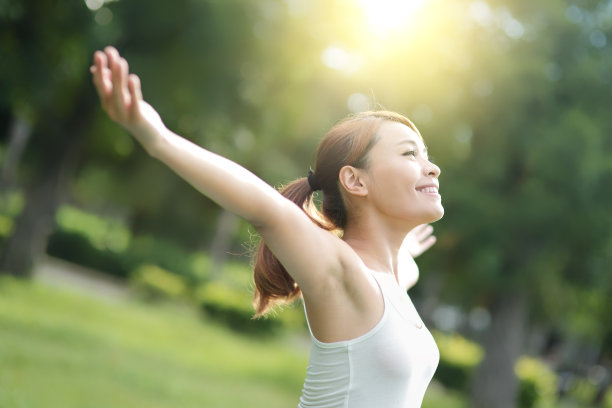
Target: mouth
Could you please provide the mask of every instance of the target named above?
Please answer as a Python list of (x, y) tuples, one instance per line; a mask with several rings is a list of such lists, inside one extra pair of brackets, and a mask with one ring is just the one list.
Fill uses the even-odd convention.
[(418, 187), (417, 186), (416, 191), (424, 194), (436, 196), (439, 196), (438, 187), (434, 185), (428, 185), (426, 186)]

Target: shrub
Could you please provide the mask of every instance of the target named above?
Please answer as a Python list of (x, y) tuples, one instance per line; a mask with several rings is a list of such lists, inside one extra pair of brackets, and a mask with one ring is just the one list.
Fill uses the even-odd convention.
[(480, 362), (483, 356), (483, 352), (481, 346), (456, 333), (452, 334), (445, 334), (435, 330), (431, 330), (440, 351), (440, 362), (435, 374), (435, 378), (446, 387), (461, 391), (467, 391), (472, 373), (475, 368)]
[(607, 408), (612, 408), (612, 388), (606, 392), (606, 393), (604, 397), (604, 407)]
[(101, 250), (106, 250), (117, 253), (123, 252), (129, 245), (131, 238), (131, 234), (128, 228), (119, 220), (83, 211), (75, 207), (69, 206), (63, 206), (58, 209), (56, 216), (56, 221), (60, 230), (81, 235), (87, 239), (94, 248)]
[(131, 239), (131, 234), (121, 221), (85, 212), (74, 207), (68, 206), (63, 206), (58, 209), (56, 216), (57, 229), (50, 235), (46, 249), (48, 254), (59, 258), (108, 273), (120, 277), (127, 277), (130, 269), (126, 266), (122, 256)]
[(558, 379), (556, 374), (541, 361), (531, 357), (524, 356), (519, 359), (515, 366), (515, 372), (519, 380), (519, 387), (518, 404), (519, 408), (530, 408), (535, 407), (541, 404), (548, 406), (552, 406), (556, 398), (556, 392), (558, 384)]
[(123, 255), (123, 261), (126, 269), (135, 270), (144, 264), (153, 264), (167, 271), (180, 276), (187, 282), (192, 283), (199, 280), (194, 275), (193, 262), (189, 252), (185, 251), (181, 246), (169, 240), (149, 235), (134, 237)]
[(175, 299), (184, 296), (187, 292), (187, 288), (182, 278), (177, 275), (163, 269), (155, 265), (149, 264), (145, 264), (137, 268), (132, 274), (131, 281), (136, 290), (150, 300), (171, 299)]
[(251, 303), (251, 296), (249, 292), (232, 288), (220, 282), (215, 281), (201, 285), (196, 291), (196, 301), (207, 316), (224, 324), (236, 331), (244, 333), (255, 334), (270, 334), (276, 331), (280, 328), (281, 324), (278, 320), (270, 318), (253, 319), (254, 310)]
[(94, 247), (88, 238), (79, 233), (57, 230), (49, 238), (47, 246), (47, 253), (52, 256), (85, 266), (94, 269), (108, 273), (115, 276), (124, 278), (128, 276), (128, 271), (125, 267), (120, 254), (106, 249), (102, 249)]

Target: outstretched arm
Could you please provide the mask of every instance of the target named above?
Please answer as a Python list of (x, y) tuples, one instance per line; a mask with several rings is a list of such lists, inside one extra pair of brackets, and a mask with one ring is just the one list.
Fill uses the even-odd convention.
[(276, 190), (244, 168), (231, 161), (206, 150), (175, 134), (166, 127), (157, 113), (142, 97), (139, 77), (134, 74), (129, 74), (128, 62), (112, 47), (107, 47), (104, 52), (99, 51), (94, 54), (94, 64), (91, 68), (94, 83), (104, 109), (110, 118), (129, 131), (151, 156), (163, 162), (179, 175), (201, 192), (228, 210), (244, 218), (255, 225), (265, 224), (271, 215), (268, 210), (283, 199)]
[(436, 238), (433, 234), (433, 227), (428, 224), (424, 224), (415, 228), (408, 233), (403, 242), (400, 250), (399, 261), (399, 265), (402, 278), (399, 285), (408, 289), (415, 285), (419, 277), (419, 269), (414, 259), (433, 246), (436, 242)]
[(139, 77), (129, 73), (127, 61), (120, 56), (116, 49), (108, 47), (103, 51), (96, 52), (91, 70), (94, 83), (103, 107), (109, 117), (129, 131), (152, 157), (159, 159), (198, 190), (224, 208), (249, 221), (262, 235), (266, 243), (291, 274), (302, 290), (320, 292), (319, 288), (331, 279), (340, 279), (342, 269), (341, 242), (338, 238), (316, 226), (303, 211), (262, 180), (238, 164), (204, 149), (170, 131), (153, 108), (143, 100)]

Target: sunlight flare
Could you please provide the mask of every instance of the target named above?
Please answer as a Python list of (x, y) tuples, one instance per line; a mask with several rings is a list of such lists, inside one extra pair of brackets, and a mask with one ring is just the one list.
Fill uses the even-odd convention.
[(359, 0), (359, 4), (363, 11), (367, 19), (369, 30), (376, 35), (385, 35), (400, 27), (405, 23), (411, 15), (424, 5), (425, 0)]

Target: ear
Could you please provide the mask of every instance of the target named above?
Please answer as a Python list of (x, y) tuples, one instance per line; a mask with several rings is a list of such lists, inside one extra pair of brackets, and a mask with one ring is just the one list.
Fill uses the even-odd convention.
[(362, 174), (362, 170), (351, 166), (345, 166), (340, 169), (339, 176), (339, 180), (342, 186), (346, 192), (350, 194), (355, 196), (364, 197), (368, 195), (368, 191), (366, 183), (364, 181), (364, 175)]

